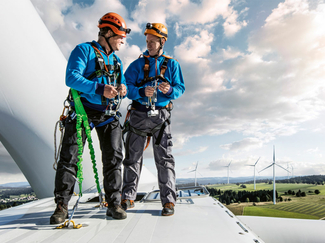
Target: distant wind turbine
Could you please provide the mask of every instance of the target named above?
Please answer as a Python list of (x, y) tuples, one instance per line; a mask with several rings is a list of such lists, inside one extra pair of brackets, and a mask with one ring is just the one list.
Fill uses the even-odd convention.
[(229, 184), (229, 174), (230, 166), (231, 162), (232, 162), (231, 160), (229, 164), (227, 165), (229, 166), (224, 166), (227, 167), (227, 176), (228, 180), (227, 184)]
[(275, 146), (273, 146), (273, 163), (265, 168), (263, 170), (259, 171), (259, 173), (267, 169), (272, 166), (273, 166), (273, 203), (275, 206), (276, 202), (276, 193), (275, 172), (275, 165), (276, 165), (285, 170), (288, 171), (288, 170), (279, 165), (275, 163)]
[(294, 168), (292, 164), (291, 163), (292, 173), (292, 177), (290, 178), (294, 178)]
[(247, 165), (250, 166), (254, 166), (254, 190), (256, 190), (256, 179), (255, 175), (256, 169), (256, 165), (258, 162), (260, 158), (260, 156), (257, 161), (256, 161), (254, 165)]
[(289, 163), (287, 161), (287, 171), (288, 169), (287, 176), (287, 180), (289, 180), (290, 174), (289, 167)]
[(195, 172), (195, 186), (197, 186), (197, 179), (196, 175), (198, 164), (198, 160), (196, 166), (194, 170), (188, 172), (188, 173), (193, 172)]

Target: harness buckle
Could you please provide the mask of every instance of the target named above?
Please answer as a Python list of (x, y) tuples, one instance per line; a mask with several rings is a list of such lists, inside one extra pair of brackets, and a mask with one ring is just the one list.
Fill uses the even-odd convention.
[(105, 115), (111, 116), (115, 116), (116, 115), (116, 111), (114, 110), (112, 110), (108, 109), (110, 110), (105, 110)]
[(153, 117), (158, 115), (159, 114), (159, 110), (154, 110), (156, 109), (152, 110), (151, 108), (151, 110), (147, 112), (148, 117)]

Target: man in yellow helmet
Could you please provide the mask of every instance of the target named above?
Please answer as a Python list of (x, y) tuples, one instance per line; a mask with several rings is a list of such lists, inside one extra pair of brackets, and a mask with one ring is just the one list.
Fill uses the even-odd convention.
[(174, 207), (176, 202), (175, 175), (175, 162), (171, 153), (172, 143), (171, 129), (170, 126), (171, 122), (170, 118), (172, 105), (171, 100), (177, 99), (184, 93), (185, 89), (182, 72), (179, 63), (174, 59), (165, 55), (163, 49), (168, 37), (168, 32), (166, 26), (160, 23), (148, 23), (144, 34), (146, 37), (147, 49), (140, 58), (131, 63), (125, 73), (126, 82), (128, 87), (128, 92), (127, 97), (132, 100), (132, 107), (130, 111), (130, 117), (128, 122), (126, 122), (124, 131), (128, 131), (126, 142), (126, 151), (125, 158), (123, 162), (124, 167), (123, 178), (122, 201), (122, 207), (125, 209), (134, 207), (134, 201), (136, 197), (138, 184), (142, 166), (146, 139), (148, 146), (148, 141), (152, 136), (153, 142), (153, 148), (155, 161), (158, 173), (158, 179), (160, 191), (160, 196), (163, 208), (162, 213), (163, 216), (169, 216), (174, 214)]

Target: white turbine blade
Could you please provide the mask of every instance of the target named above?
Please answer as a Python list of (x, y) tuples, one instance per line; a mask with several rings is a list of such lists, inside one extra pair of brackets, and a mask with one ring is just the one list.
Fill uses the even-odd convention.
[(231, 160), (228, 166), (230, 166), (230, 165), (232, 161)]
[(198, 164), (198, 160), (195, 168), (195, 172), (197, 170)]
[(257, 164), (260, 159), (260, 157), (259, 157), (254, 166)]
[(273, 146), (273, 162), (275, 162), (275, 146)]
[(272, 164), (268, 166), (260, 171), (259, 172), (259, 173), (267, 169), (272, 166), (273, 166), (274, 163), (272, 163)]
[(195, 170), (191, 170), (193, 171), (189, 171), (188, 173), (193, 172), (195, 172)]
[(291, 172), (278, 164), (275, 163), (275, 165), (276, 165), (285, 170), (289, 172)]

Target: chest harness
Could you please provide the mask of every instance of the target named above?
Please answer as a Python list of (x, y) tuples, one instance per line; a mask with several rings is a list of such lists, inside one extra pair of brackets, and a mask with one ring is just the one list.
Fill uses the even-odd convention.
[[(167, 63), (172, 58), (163, 55), (165, 58), (160, 68), (160, 74), (153, 77), (149, 77), (150, 65), (149, 61), (148, 56), (142, 55), (145, 60), (145, 64), (143, 69), (144, 71), (144, 79), (139, 83), (134, 86), (138, 87), (142, 87), (145, 83), (151, 82), (151, 86), (155, 89), (154, 93), (152, 97), (148, 97), (148, 102), (145, 102), (146, 108), (152, 108), (147, 113), (149, 117), (155, 116), (159, 114), (159, 110), (155, 110), (155, 102), (157, 102), (157, 94), (158, 82), (159, 80), (170, 83), (164, 76), (167, 69)], [(137, 110), (131, 106), (131, 109), (128, 109), (123, 128), (123, 135), (130, 131), (138, 135), (142, 136), (147, 137), (147, 142), (144, 151), (148, 147), (150, 143), (150, 139), (155, 133), (159, 131), (159, 133), (155, 143), (155, 145), (159, 145), (161, 141), (165, 127), (170, 124), (170, 117), (160, 124), (156, 126), (148, 133), (135, 128), (129, 125), (129, 119), (131, 110)], [(172, 109), (172, 101), (166, 106), (161, 109), (167, 109), (170, 113)]]
[[(107, 84), (112, 86), (116, 88), (121, 84), (121, 67), (115, 56), (113, 54), (113, 59), (114, 65), (106, 64), (100, 50), (92, 43), (90, 44), (93, 48), (96, 56), (96, 62), (95, 71), (87, 77), (88, 80), (92, 80), (97, 77), (98, 78), (103, 78), (103, 84), (104, 82), (104, 77), (108, 78), (107, 79)], [(103, 106), (107, 106), (105, 112), (101, 118), (102, 122), (101, 122), (95, 126), (92, 122), (89, 124), (92, 130), (95, 127), (101, 127), (115, 120), (115, 119), (119, 119), (122, 115), (118, 110), (122, 102), (122, 98), (119, 93), (114, 99), (108, 99), (102, 96), (101, 102)], [(70, 89), (68, 99), (73, 105), (73, 98)], [(75, 113), (71, 115), (72, 119), (76, 115)], [(111, 116), (108, 118), (107, 120), (107, 116)]]
[[(96, 65), (95, 69), (96, 69), (92, 74), (87, 77), (87, 79), (92, 80), (96, 77), (98, 78), (103, 77), (103, 83), (104, 81), (104, 77), (107, 77), (107, 84), (112, 86), (116, 88), (121, 84), (121, 67), (115, 56), (113, 54), (113, 59), (114, 65), (106, 64), (103, 57), (101, 53), (93, 43), (91, 43), (96, 55)], [(102, 97), (102, 105), (107, 105), (107, 107), (105, 111), (105, 115), (114, 116), (116, 115), (119, 108), (121, 104), (122, 99), (119, 93), (114, 99), (109, 100), (103, 96)]]

